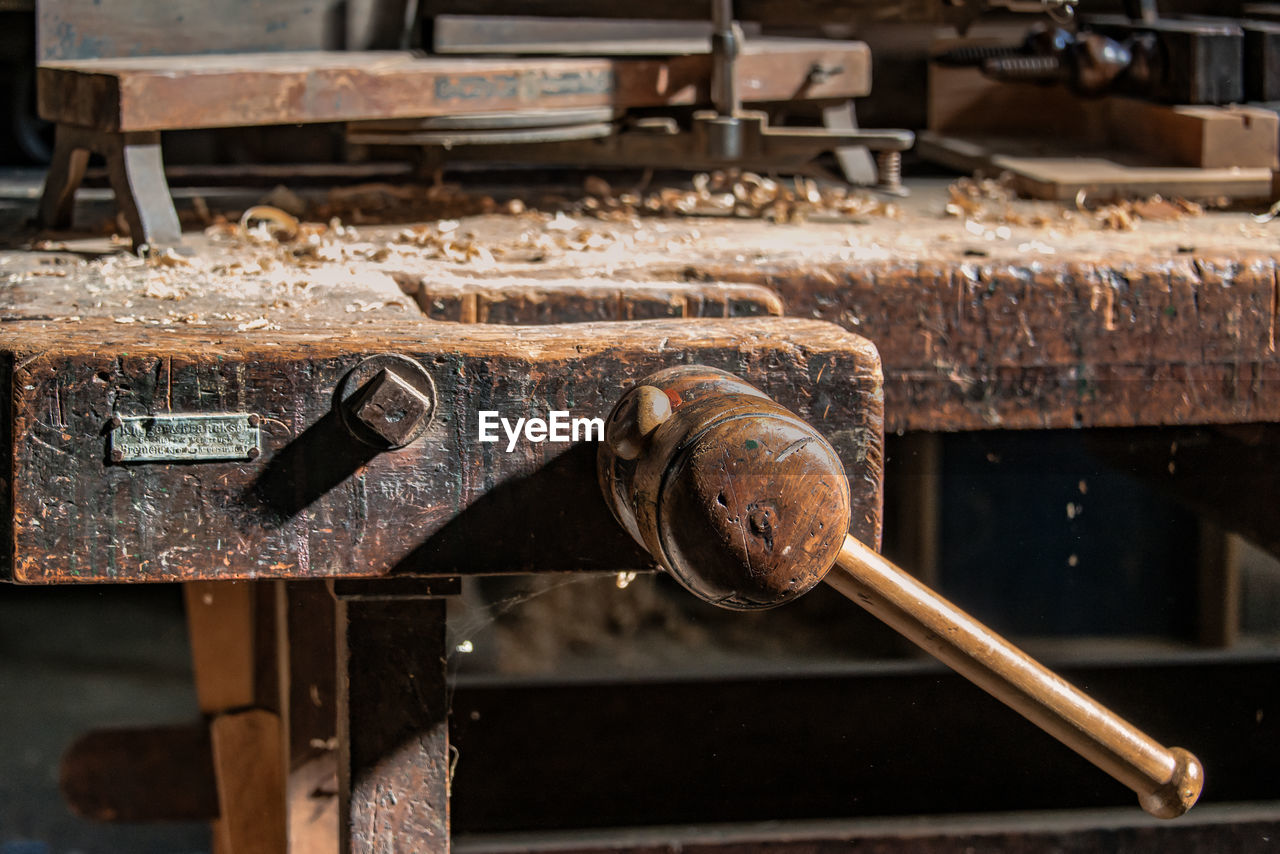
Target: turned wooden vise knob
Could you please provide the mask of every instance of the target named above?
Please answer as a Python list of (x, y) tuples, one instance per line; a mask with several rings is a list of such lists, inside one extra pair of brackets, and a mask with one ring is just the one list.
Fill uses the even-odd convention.
[(608, 417), (597, 464), (602, 490), (616, 518), (679, 582), (700, 598), (723, 607), (741, 610), (769, 608), (799, 596), (823, 580), (1137, 793), (1143, 809), (1157, 817), (1172, 818), (1185, 813), (1198, 799), (1203, 782), (1203, 767), (1188, 750), (1163, 746), (1056, 675), (961, 610), (848, 534), (851, 497), (843, 466), (832, 446), (810, 425), (742, 380), (710, 367), (684, 366), (658, 372), (624, 394)]

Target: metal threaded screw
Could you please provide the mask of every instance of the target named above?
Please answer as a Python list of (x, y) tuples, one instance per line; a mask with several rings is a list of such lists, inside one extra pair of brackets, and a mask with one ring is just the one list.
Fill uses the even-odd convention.
[(956, 66), (966, 66), (981, 65), (986, 59), (1001, 58), (1018, 55), (1021, 50), (1020, 46), (1002, 45), (989, 45), (985, 46), (963, 46), (949, 49), (932, 57), (932, 61), (941, 65)]
[(877, 176), (877, 184), (876, 189), (882, 192), (898, 195), (904, 194), (901, 179), (901, 151), (880, 151), (876, 154)]
[(1053, 55), (1017, 55), (989, 58), (983, 61), (982, 67), (983, 73), (993, 78), (1006, 81), (1024, 81), (1028, 82), (1047, 81), (1056, 81), (1062, 78), (1066, 70), (1060, 58)]

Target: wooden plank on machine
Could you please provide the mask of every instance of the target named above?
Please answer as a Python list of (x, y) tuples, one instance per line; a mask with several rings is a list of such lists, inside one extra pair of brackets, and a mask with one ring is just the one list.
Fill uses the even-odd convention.
[[(438, 54), (542, 54), (599, 56), (608, 55), (667, 55), (709, 53), (712, 28), (710, 22), (640, 19), (556, 18), (533, 16), (435, 15), (432, 19), (433, 50)], [(752, 37), (759, 35), (761, 28), (758, 23), (740, 22), (745, 36)]]
[(1119, 128), (1128, 128), (1127, 136), (1135, 148), (1163, 163), (1214, 169), (1231, 168), (1278, 168), (1277, 149), (1280, 136), (1280, 116), (1273, 110), (1247, 105), (1212, 106), (1179, 106), (1163, 105), (1127, 98), (1108, 98), (1107, 106), (1116, 137), (1120, 135)]
[(924, 158), (961, 171), (1012, 172), (1020, 191), (1035, 198), (1069, 200), (1082, 190), (1094, 196), (1115, 197), (1158, 193), (1194, 197), (1262, 198), (1271, 196), (1270, 173), (1280, 162), (1280, 118), (1275, 111), (1247, 105), (1213, 106), (1164, 105), (1127, 97), (1084, 98), (1063, 87), (993, 81), (976, 69), (930, 66), (929, 131), (919, 136), (918, 150)]
[[(712, 61), (708, 54), (659, 58), (489, 58), (423, 57), (399, 51), (307, 52), (78, 60), (42, 65), (39, 70), (39, 113), (48, 120), (114, 132), (392, 119), (510, 111), (528, 108), (644, 107), (708, 103)], [(811, 39), (770, 39), (748, 40), (738, 61), (738, 85), (746, 102), (788, 101), (796, 98), (837, 99), (862, 96), (870, 90), (870, 54), (864, 43)], [(820, 80), (810, 79), (814, 65), (838, 70)]]
[(945, 67), (934, 64), (929, 69), (928, 130), (949, 137), (1016, 139), (1065, 152), (1110, 150), (1145, 155), (1153, 166), (1185, 166), (1215, 168), (1246, 167), (1276, 168), (1280, 139), (1280, 118), (1274, 110), (1248, 105), (1204, 106), (1158, 104), (1136, 98), (1113, 96), (1090, 98), (1076, 95), (1066, 87), (996, 81), (986, 77), (977, 69)]
[(1083, 191), (1093, 200), (1160, 194), (1193, 198), (1214, 198), (1219, 197), (1260, 199), (1271, 196), (1272, 169), (1265, 167), (1243, 168), (1204, 168), (1181, 166), (1135, 165), (1132, 158), (1118, 152), (1090, 156), (1051, 151), (1035, 152), (1032, 148), (1045, 148), (1020, 139), (946, 136), (923, 131), (917, 138), (917, 150), (927, 159), (960, 171), (984, 173), (993, 176), (1009, 172), (1018, 191), (1033, 198), (1070, 201)]

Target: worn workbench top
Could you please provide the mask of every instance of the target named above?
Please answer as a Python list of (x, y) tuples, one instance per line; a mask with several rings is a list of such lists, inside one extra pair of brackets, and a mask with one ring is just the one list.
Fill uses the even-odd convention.
[[(106, 236), (50, 236), (0, 252), (0, 283), (6, 320), (37, 319), (50, 324), (86, 323), (92, 318), (201, 335), (259, 335), (307, 326), (349, 336), (379, 328), (468, 318), (430, 297), (433, 290), (484, 282), (492, 291), (600, 280), (755, 284), (774, 290), (788, 315), (831, 320), (875, 341), (885, 364), (888, 429), (974, 429), (1280, 421), (1280, 369), (1274, 345), (1280, 288), (1276, 265), (1279, 224), (1257, 222), (1250, 211), (1222, 211), (1160, 201), (1125, 206), (1010, 201), (995, 184), (956, 187), (941, 179), (915, 182), (912, 197), (888, 203), (862, 197), (779, 209), (794, 222), (716, 215), (681, 216), (675, 210), (722, 213), (731, 190), (662, 191), (661, 215), (636, 215), (621, 192), (589, 183), (593, 201), (562, 197), (513, 204), (472, 191), (444, 193), (386, 183), (300, 194), (308, 209), (300, 234), (279, 242), (263, 226), (252, 236), (216, 215), (221, 208), (234, 218), (246, 202), (229, 196), (193, 201), (200, 191), (178, 191), (194, 255), (136, 259)], [(80, 219), (110, 221), (91, 193)], [(432, 215), (407, 226), (394, 214), (405, 205)]]

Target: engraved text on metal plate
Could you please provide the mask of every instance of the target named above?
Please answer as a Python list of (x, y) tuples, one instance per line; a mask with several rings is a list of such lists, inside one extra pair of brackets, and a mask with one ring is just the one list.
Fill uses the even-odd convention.
[(161, 415), (119, 418), (119, 424), (110, 433), (110, 458), (117, 462), (232, 460), (239, 459), (252, 459), (259, 454), (260, 432), (258, 416), (244, 413), (235, 414)]

